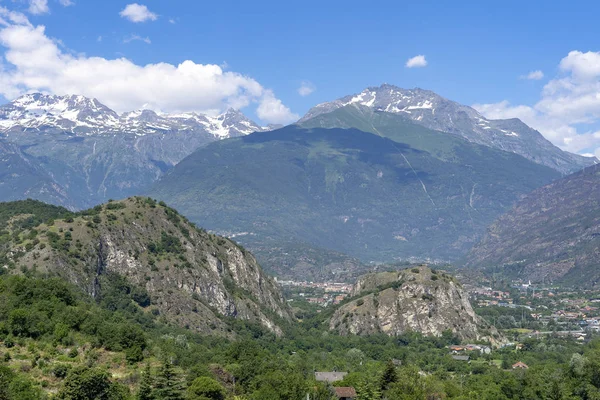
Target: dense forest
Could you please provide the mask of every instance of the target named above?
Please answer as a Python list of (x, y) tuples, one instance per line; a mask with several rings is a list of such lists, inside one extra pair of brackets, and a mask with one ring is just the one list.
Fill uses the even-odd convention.
[[(133, 288), (124, 282), (95, 302), (77, 289), (58, 279), (2, 275), (0, 279), (0, 337), (2, 341), (0, 375), (0, 399), (228, 399), (305, 399), (307, 393), (314, 399), (331, 399), (333, 393), (324, 385), (315, 381), (313, 371), (348, 371), (348, 375), (334, 386), (355, 386), (360, 399), (600, 399), (600, 340), (583, 345), (567, 339), (552, 338), (526, 341), (521, 349), (509, 348), (485, 355), (472, 354), (470, 362), (455, 360), (449, 355), (448, 346), (457, 341), (449, 332), (438, 338), (427, 338), (415, 333), (400, 336), (340, 337), (322, 329), (323, 317), (318, 315), (287, 327), (284, 337), (277, 337), (259, 326), (231, 320), (234, 337), (227, 339), (199, 335), (165, 323), (160, 316), (144, 312)], [(512, 370), (510, 366), (518, 360), (528, 364), (530, 369)]]
[[(84, 214), (94, 225), (104, 207), (74, 214), (65, 209), (27, 200), (0, 207), (0, 223), (8, 228), (0, 231), (0, 249), (4, 250), (0, 273), (0, 399), (54, 399), (77, 400), (100, 399), (114, 400), (127, 399), (230, 399), (265, 400), (336, 399), (331, 386), (355, 387), (358, 400), (375, 399), (433, 400), (438, 399), (600, 399), (600, 339), (583, 342), (551, 335), (540, 339), (526, 339), (517, 346), (508, 346), (489, 353), (469, 352), (469, 360), (453, 357), (448, 347), (461, 341), (448, 330), (439, 337), (424, 337), (416, 332), (399, 335), (341, 336), (329, 330), (328, 321), (335, 309), (349, 302), (326, 308), (294, 308), (296, 320), (280, 321), (282, 332), (275, 332), (257, 322), (222, 316), (227, 328), (226, 336), (200, 334), (175, 323), (153, 306), (156, 299), (143, 288), (114, 273), (103, 277), (105, 285), (99, 296), (91, 297), (78, 287), (50, 273), (6, 264), (10, 258), (11, 244), (39, 246), (37, 226), (42, 222), (48, 225), (54, 220), (70, 221)], [(520, 311), (497, 307), (478, 310), (482, 316), (510, 328), (519, 317)], [(344, 379), (328, 384), (316, 381), (315, 371), (347, 371)], [(121, 203), (107, 203), (105, 212), (113, 212)], [(527, 368), (512, 368), (518, 361), (526, 364)]]

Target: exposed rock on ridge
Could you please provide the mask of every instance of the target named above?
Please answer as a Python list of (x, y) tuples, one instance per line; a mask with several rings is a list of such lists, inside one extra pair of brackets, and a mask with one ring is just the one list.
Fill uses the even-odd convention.
[(449, 330), (462, 339), (479, 339), (484, 337), (479, 329), (484, 323), (474, 312), (462, 287), (454, 278), (442, 272), (434, 271), (424, 265), (410, 269), (393, 272), (385, 272), (365, 275), (359, 278), (351, 293), (353, 300), (337, 309), (330, 321), (330, 330), (336, 330), (344, 335), (351, 334), (364, 335), (382, 333), (389, 335), (397, 335), (411, 331), (418, 332), (430, 336), (440, 336), (444, 331)]
[(13, 246), (9, 253), (12, 264), (5, 266), (17, 272), (27, 268), (59, 275), (95, 297), (101, 297), (105, 289), (113, 284), (113, 277), (119, 276), (149, 293), (152, 304), (146, 305), (147, 311), (156, 310), (170, 321), (204, 333), (227, 334), (227, 327), (223, 317), (228, 317), (257, 322), (277, 333), (282, 333), (277, 321), (290, 320), (289, 310), (275, 282), (263, 272), (252, 255), (231, 241), (197, 229), (172, 209), (145, 198), (132, 198), (98, 207), (87, 215), (55, 221), (52, 226), (40, 225), (37, 229), (37, 243), (29, 241)]

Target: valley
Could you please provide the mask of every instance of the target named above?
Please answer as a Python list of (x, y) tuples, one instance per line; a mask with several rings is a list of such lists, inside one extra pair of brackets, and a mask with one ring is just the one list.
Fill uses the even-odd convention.
[[(433, 268), (415, 264), (378, 265), (376, 271), (342, 282), (303, 282), (272, 280), (262, 272), (251, 254), (234, 242), (195, 227), (175, 210), (150, 198), (135, 197), (120, 201), (112, 201), (78, 213), (32, 200), (0, 204), (0, 262), (3, 266), (0, 276), (0, 353), (4, 356), (5, 390), (11, 398), (64, 398), (85, 391), (110, 394), (120, 400), (148, 393), (156, 395), (192, 396), (195, 391), (225, 398), (240, 396), (261, 400), (267, 396), (326, 396), (337, 387), (351, 387), (360, 393), (385, 393), (393, 398), (405, 390), (417, 391), (418, 396), (436, 396), (445, 393), (507, 393), (504, 385), (519, 377), (519, 368), (532, 368), (526, 379), (543, 379), (536, 371), (576, 362), (592, 369), (600, 312), (595, 302), (600, 292), (585, 292), (485, 278), (447, 265)], [(320, 382), (312, 371), (343, 370), (349, 374), (332, 386)], [(481, 388), (482, 379), (494, 375), (496, 384)], [(577, 381), (566, 375), (561, 387), (565, 390)], [(444, 268), (449, 268), (466, 282), (464, 286)], [(590, 379), (584, 370), (577, 379)], [(165, 362), (165, 354), (176, 363)]]
[[(356, 96), (317, 106), (294, 125), (260, 127), (233, 110), (214, 118), (197, 114), (159, 114), (147, 110), (119, 115), (96, 100), (78, 96), (27, 95), (0, 109), (2, 200), (14, 200), (0, 204), (0, 292), (6, 306), (0, 308), (0, 344), (5, 380), (0, 387), (9, 398), (72, 399), (85, 391), (109, 399), (298, 399), (306, 397), (329, 400), (339, 392), (375, 399), (397, 399), (409, 392), (414, 399), (513, 398), (509, 388), (516, 380), (526, 390), (535, 390), (549, 369), (560, 375), (560, 385), (547, 390), (574, 391), (578, 381), (592, 381), (600, 314), (595, 300), (600, 297), (588, 275), (582, 285), (578, 267), (590, 271), (595, 260), (593, 224), (596, 165), (563, 177), (595, 161), (562, 152), (516, 121), (487, 121), (473, 110), (428, 92), (381, 85)], [(546, 267), (539, 263), (548, 251), (527, 259), (525, 245), (556, 249)], [(576, 232), (579, 239), (558, 243), (556, 232)], [(539, 239), (549, 220), (539, 210), (552, 215), (553, 235)], [(346, 371), (338, 381), (322, 382), (328, 371)], [(481, 136), (488, 131), (497, 138), (490, 143)], [(578, 372), (557, 372), (575, 366)]]
[(264, 0), (248, 2), (150, 1), (0, 0), (0, 400), (600, 400), (600, 52), (597, 44), (600, 3), (446, 2), (379, 2), (374, 4), (327, 1), (280, 2)]

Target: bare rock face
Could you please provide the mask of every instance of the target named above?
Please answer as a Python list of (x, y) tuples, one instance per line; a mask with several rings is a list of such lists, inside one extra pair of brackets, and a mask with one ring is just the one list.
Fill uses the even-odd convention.
[(20, 247), (13, 250), (15, 264), (27, 268), (35, 268), (40, 272), (49, 272), (63, 277), (95, 297), (101, 297), (117, 276), (146, 291), (151, 300), (147, 311), (155, 310), (170, 321), (200, 332), (214, 334), (227, 334), (226, 317), (258, 322), (279, 335), (281, 330), (277, 323), (291, 318), (286, 304), (275, 282), (263, 272), (253, 256), (234, 242), (198, 229), (172, 209), (147, 198), (136, 197), (96, 207), (86, 215), (54, 221), (52, 226), (42, 225), (37, 227), (39, 243), (24, 252)]
[(482, 339), (484, 335), (479, 330), (483, 322), (474, 312), (469, 302), (467, 294), (463, 290), (459, 282), (445, 273), (434, 271), (424, 265), (415, 268), (399, 271), (370, 274), (360, 277), (355, 285), (351, 294), (353, 300), (339, 308), (330, 320), (330, 329), (335, 330), (344, 335), (352, 334), (363, 335), (382, 333), (396, 335), (411, 331), (418, 332), (428, 336), (441, 336), (444, 331), (449, 330), (462, 339)]

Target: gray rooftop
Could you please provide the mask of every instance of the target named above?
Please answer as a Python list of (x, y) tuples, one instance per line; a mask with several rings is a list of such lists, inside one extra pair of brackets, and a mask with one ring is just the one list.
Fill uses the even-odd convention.
[(347, 372), (315, 372), (315, 378), (317, 381), (326, 382), (332, 383), (333, 382), (339, 381), (344, 379), (344, 378), (347, 374)]

